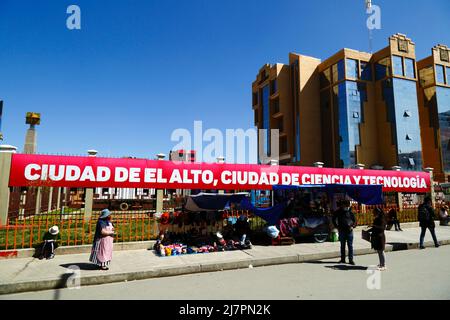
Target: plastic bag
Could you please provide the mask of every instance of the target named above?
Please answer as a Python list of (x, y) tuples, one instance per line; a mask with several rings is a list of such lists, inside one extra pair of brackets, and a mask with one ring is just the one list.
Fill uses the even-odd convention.
[(267, 235), (272, 238), (274, 239), (278, 237), (280, 232), (276, 227), (277, 226), (268, 226), (266, 230)]

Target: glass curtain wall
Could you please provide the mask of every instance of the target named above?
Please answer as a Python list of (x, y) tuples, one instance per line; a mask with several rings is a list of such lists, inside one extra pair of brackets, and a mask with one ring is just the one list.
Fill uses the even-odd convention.
[(439, 124), (440, 132), (440, 140), (443, 164), (445, 172), (450, 172), (450, 88), (442, 87), (437, 86), (436, 89), (436, 97), (438, 113)]

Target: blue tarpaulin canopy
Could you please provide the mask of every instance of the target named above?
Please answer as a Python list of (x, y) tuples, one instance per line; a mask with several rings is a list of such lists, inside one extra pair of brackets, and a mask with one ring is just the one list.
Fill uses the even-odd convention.
[(248, 199), (244, 199), (241, 204), (241, 209), (248, 210), (252, 211), (255, 215), (260, 217), (266, 221), (269, 225), (273, 225), (277, 224), (287, 205), (287, 201), (282, 202), (274, 206), (267, 208), (258, 208), (253, 205)]
[[(354, 200), (360, 203), (370, 205), (383, 204), (382, 185), (355, 185), (333, 184), (329, 184), (313, 185), (309, 184), (307, 185), (300, 185), (296, 186), (288, 185), (273, 185), (273, 191), (282, 190), (295, 190), (307, 188), (323, 188), (328, 194), (339, 193), (345, 193)], [(269, 208), (256, 208), (246, 199), (240, 204), (244, 209), (251, 210), (256, 215), (265, 220), (270, 225), (274, 225), (278, 223), (287, 205), (287, 201), (285, 201)]]
[(202, 193), (195, 195), (191, 195), (188, 199), (185, 208), (190, 211), (209, 211), (224, 210), (229, 203), (241, 203), (243, 199), (247, 198), (249, 195), (249, 193), (243, 192), (241, 193), (228, 194), (206, 193)]
[[(201, 193), (197, 195), (191, 195), (188, 199), (185, 208), (190, 211), (208, 211), (223, 210), (231, 203), (235, 203), (240, 204), (241, 209), (247, 210), (251, 210), (255, 215), (260, 217), (267, 221), (269, 225), (276, 225), (287, 206), (287, 201), (284, 201), (274, 206), (267, 208), (258, 208), (253, 205), (248, 197), (248, 193), (223, 194), (211, 193)], [(360, 203), (370, 205), (383, 204), (382, 189), (382, 185), (362, 185), (326, 184), (315, 185), (309, 184), (296, 186), (290, 185), (274, 185), (272, 190), (295, 190), (307, 188), (323, 188), (328, 194), (339, 193), (345, 193), (354, 200)]]
[(383, 204), (382, 185), (367, 185), (345, 184), (321, 184), (319, 185), (301, 185), (297, 186), (289, 185), (274, 185), (273, 188), (274, 191), (279, 190), (296, 190), (304, 188), (324, 188), (327, 193), (345, 193), (354, 200), (360, 203), (368, 205), (374, 205)]

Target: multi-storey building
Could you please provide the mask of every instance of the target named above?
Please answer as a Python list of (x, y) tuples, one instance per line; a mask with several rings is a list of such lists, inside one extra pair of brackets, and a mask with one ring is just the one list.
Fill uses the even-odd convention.
[(449, 47), (442, 45), (436, 45), (432, 50), (431, 56), (417, 62), (420, 82), (418, 90), (418, 97), (423, 147), (424, 161), (424, 165), (435, 169), (435, 176), (438, 180), (447, 181), (450, 173), (450, 70)]
[[(318, 59), (292, 53), (289, 56), (289, 64), (264, 65), (252, 86), (255, 125), (260, 129), (280, 129), (280, 164), (312, 165), (316, 161), (324, 162), (325, 166), (350, 168), (360, 164), (370, 167), (389, 169), (394, 166), (399, 166), (404, 170), (421, 170), (425, 165), (438, 168), (433, 159), (439, 149), (442, 154), (441, 166), (450, 165), (442, 146), (447, 140), (439, 142), (433, 150), (428, 150), (428, 137), (433, 134), (438, 139), (446, 135), (444, 114), (448, 108), (449, 70), (449, 63), (441, 58), (441, 54), (437, 52), (441, 49), (448, 53), (448, 48), (443, 46), (433, 49), (433, 56), (423, 60), (418, 68), (431, 67), (436, 74), (436, 81), (425, 84), (419, 84), (419, 74), (417, 70), (415, 52), (415, 43), (402, 34), (396, 34), (388, 38), (388, 46), (372, 54), (344, 48), (324, 61)], [(440, 121), (428, 126), (429, 133), (420, 134), (424, 123), (423, 111), (419, 111), (420, 96), (424, 88), (432, 92), (431, 86), (436, 91), (442, 92), (436, 102), (435, 109), (442, 113)], [(267, 133), (261, 152), (271, 157), (270, 133)]]
[(367, 90), (374, 88), (368, 88), (371, 82), (372, 76), (369, 62), (370, 58), (369, 54), (347, 49), (343, 49), (319, 65), (318, 70), (320, 77), (320, 90), (319, 97), (320, 103), (322, 136), (323, 140), (323, 161), (327, 165), (333, 167), (351, 167), (359, 163), (365, 163), (376, 154), (374, 147), (376, 142), (372, 133), (375, 131), (366, 129), (374, 126), (373, 102), (369, 106)]

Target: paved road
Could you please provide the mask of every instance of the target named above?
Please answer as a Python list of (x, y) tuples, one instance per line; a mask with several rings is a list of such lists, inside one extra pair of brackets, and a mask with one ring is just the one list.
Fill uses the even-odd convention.
[[(428, 248), (424, 250), (412, 250), (391, 252), (387, 254), (388, 271), (369, 274), (366, 267), (377, 264), (377, 255), (356, 256), (357, 266), (339, 265), (336, 259), (305, 263), (254, 268), (162, 278), (84, 287), (77, 289), (52, 290), (0, 296), (0, 299), (99, 299), (169, 299), (313, 299), (450, 299), (450, 246), (442, 246), (438, 248)], [(380, 284), (380, 289), (369, 290), (367, 286), (368, 280), (373, 288)], [(375, 277), (381, 274), (380, 283)]]

